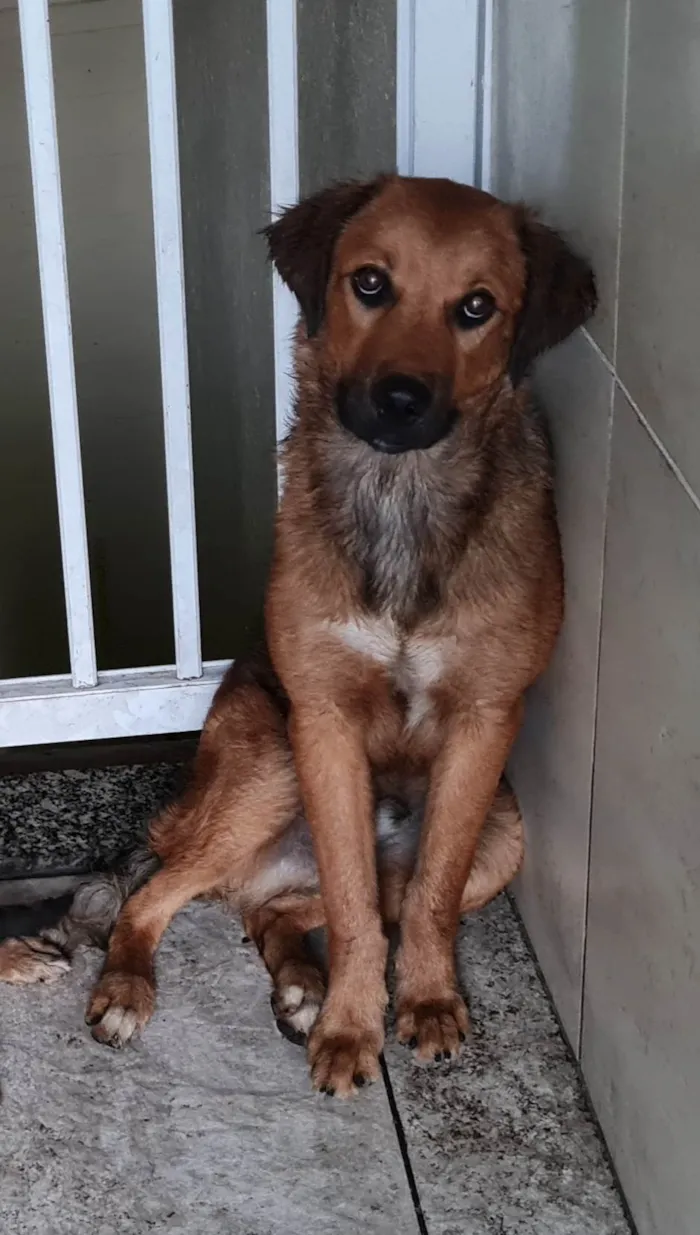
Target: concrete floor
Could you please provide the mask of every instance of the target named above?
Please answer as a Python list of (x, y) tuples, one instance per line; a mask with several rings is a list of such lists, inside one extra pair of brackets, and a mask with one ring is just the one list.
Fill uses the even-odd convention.
[[(141, 1039), (120, 1054), (94, 1044), (82, 1020), (86, 994), (100, 964), (99, 953), (80, 954), (70, 975), (53, 987), (0, 988), (0, 1231), (37, 1235), (140, 1235), (144, 1232), (185, 1232), (192, 1235), (370, 1235), (629, 1235), (629, 1228), (578, 1078), (509, 901), (504, 896), (461, 928), (458, 965), (472, 1013), (473, 1031), (458, 1062), (421, 1068), (388, 1035), (384, 1081), (346, 1105), (311, 1092), (303, 1051), (278, 1035), (270, 1010), (268, 978), (252, 946), (241, 942), (240, 926), (217, 905), (193, 904), (176, 919), (159, 952), (159, 1007)], [(77, 830), (83, 829), (81, 866), (97, 844), (90, 795), (100, 788), (94, 808), (111, 836), (105, 801), (128, 834), (156, 794), (153, 777), (168, 785), (166, 774), (108, 769), (70, 782), (67, 809), (57, 772), (0, 781), (0, 815), (5, 786), (5, 850), (0, 852), (0, 874), (32, 873), (66, 861)], [(55, 895), (60, 883), (0, 881), (0, 904), (42, 889)], [(56, 821), (55, 835), (32, 845), (43, 820)]]

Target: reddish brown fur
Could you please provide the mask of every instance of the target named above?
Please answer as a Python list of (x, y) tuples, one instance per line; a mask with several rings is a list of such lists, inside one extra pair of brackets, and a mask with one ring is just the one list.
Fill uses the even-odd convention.
[[(315, 1086), (345, 1095), (376, 1075), (384, 1031), (386, 943), (383, 922), (400, 920), (401, 944), (397, 961), (397, 1032), (424, 1059), (457, 1053), (469, 1021), (455, 978), (453, 947), (460, 912), (480, 906), (508, 882), (521, 862), (522, 827), (516, 802), (499, 784), (522, 713), (523, 694), (549, 661), (562, 616), (562, 574), (546, 441), (521, 380), (535, 356), (567, 335), (589, 315), (595, 300), (590, 271), (558, 238), (522, 210), (452, 182), (386, 178), (368, 185), (337, 186), (290, 211), (268, 231), (272, 258), (300, 301), (304, 319), (297, 336), (298, 415), (284, 454), (285, 482), (266, 608), (267, 641), (275, 673), (235, 668), (217, 695), (203, 732), (192, 787), (184, 800), (153, 825), (150, 840), (164, 867), (123, 909), (89, 1013), (97, 1037), (120, 1043), (152, 1013), (154, 949), (173, 914), (194, 895), (219, 894), (238, 905), (273, 977), (277, 1013), (288, 1028), (309, 1023), (309, 1057)], [(371, 381), (388, 373), (438, 376), (458, 413), (452, 432), (430, 449), (386, 460), (341, 428), (333, 408), (339, 383)], [(426, 799), (418, 859), (375, 856), (374, 809), (386, 795), (411, 806)], [(299, 877), (273, 889), (268, 873), (286, 869), (278, 849), (303, 807), (312, 832), (322, 899), (313, 879)], [(397, 297), (390, 310), (369, 312), (353, 296), (349, 275), (367, 264), (390, 271)], [(485, 326), (467, 333), (456, 330), (450, 307), (475, 287), (491, 291), (499, 310)], [(331, 971), (321, 1014), (322, 976), (303, 939), (305, 931), (326, 922)]]

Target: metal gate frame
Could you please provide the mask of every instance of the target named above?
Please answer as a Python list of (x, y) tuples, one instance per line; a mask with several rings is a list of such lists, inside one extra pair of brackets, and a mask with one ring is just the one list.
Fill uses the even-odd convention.
[[(0, 746), (37, 745), (198, 730), (228, 661), (202, 662), (182, 237), (172, 0), (142, 0), (145, 54), (175, 648), (175, 665), (99, 672), (96, 659), (50, 35), (48, 0), (18, 0), (64, 584), (71, 674), (0, 681)], [(411, 175), (446, 175), (487, 187), (490, 179), (490, 57), (493, 0), (397, 0), (396, 162), (399, 172)], [(299, 189), (296, 0), (266, 0), (271, 214), (297, 200)], [(297, 312), (293, 297), (273, 273), (276, 436), (283, 437), (293, 397), (290, 343)]]

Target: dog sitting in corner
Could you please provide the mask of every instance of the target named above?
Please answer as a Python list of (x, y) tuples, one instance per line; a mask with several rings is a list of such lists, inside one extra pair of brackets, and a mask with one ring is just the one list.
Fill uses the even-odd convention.
[[(401, 927), (396, 964), (396, 1033), (422, 1061), (456, 1056), (468, 1030), (468, 1014), (455, 980), (454, 943), (460, 915), (483, 905), (509, 882), (522, 862), (523, 834), (518, 806), (502, 775), (522, 714), (524, 693), (548, 664), (562, 617), (562, 573), (547, 436), (532, 401), (526, 377), (536, 357), (571, 334), (596, 308), (592, 271), (559, 237), (524, 209), (452, 181), (390, 177), (333, 186), (288, 210), (266, 230), (272, 262), (299, 302), (296, 415), (283, 451), (285, 479), (266, 603), (267, 653), (232, 667), (211, 704), (187, 793), (151, 823), (147, 855), (137, 855), (122, 873), (81, 888), (67, 917), (35, 939), (13, 939), (0, 946), (0, 978), (20, 983), (59, 974), (76, 944), (101, 937), (109, 944), (104, 967), (86, 1015), (96, 1040), (119, 1048), (147, 1024), (155, 1005), (155, 950), (172, 917), (195, 896), (220, 897), (239, 910), (272, 978), (274, 1014), (283, 1033), (306, 1042), (313, 1087), (345, 1098), (378, 1075), (386, 1005), (387, 924)], [(307, 932), (326, 925), (330, 953), (327, 977), (307, 945)]]

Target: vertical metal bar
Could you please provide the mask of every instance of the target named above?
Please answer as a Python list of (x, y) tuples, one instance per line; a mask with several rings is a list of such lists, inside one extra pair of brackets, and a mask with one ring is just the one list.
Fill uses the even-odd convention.
[[(273, 216), (285, 207), (296, 203), (299, 195), (299, 165), (296, 0), (267, 0), (267, 40), (270, 182), (271, 211)], [(292, 338), (298, 314), (295, 298), (273, 272), (273, 318), (275, 365), (275, 397), (277, 436), (278, 443), (283, 439), (288, 428), (294, 400)]]
[(414, 174), (415, 128), (415, 46), (416, 0), (397, 0), (396, 19), (396, 161), (398, 174), (410, 176)]
[(173, 21), (171, 0), (142, 0), (148, 111), (164, 427), (174, 626), (177, 674), (182, 679), (201, 677), (202, 669), (195, 511), (181, 215)]
[(494, 9), (494, 0), (480, 0), (479, 25), (479, 84), (477, 110), (477, 152), (475, 182), (480, 188), (490, 192), (493, 174), (492, 167), (493, 115), (494, 70), (493, 60), (494, 52), (493, 37)]
[(478, 138), (479, 36), (480, 0), (415, 0), (414, 71), (414, 174), (422, 176), (447, 176), (463, 182), (474, 183), (477, 159)]
[(19, 16), (43, 317), (68, 634), (72, 680), (75, 687), (95, 685), (97, 676), (74, 362), (50, 38), (48, 0), (19, 0)]

